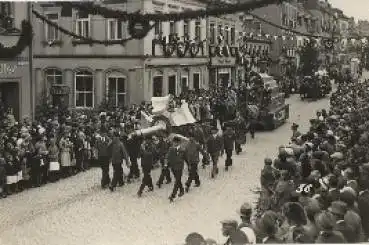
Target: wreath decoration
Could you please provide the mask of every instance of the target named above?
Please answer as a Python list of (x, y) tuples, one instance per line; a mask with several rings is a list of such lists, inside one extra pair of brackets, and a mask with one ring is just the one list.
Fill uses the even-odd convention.
[(199, 45), (196, 43), (191, 43), (190, 46), (190, 54), (192, 58), (196, 57), (200, 50)]
[(218, 57), (222, 57), (223, 55), (223, 51), (222, 47), (218, 46), (216, 48), (215, 54), (216, 53)]
[(16, 44), (16, 45), (9, 47), (4, 47), (4, 45), (0, 43), (0, 58), (3, 59), (13, 59), (17, 56), (21, 54), (27, 46), (28, 47), (32, 42), (32, 38), (33, 34), (32, 29), (30, 22), (24, 20), (21, 25), (22, 29), (21, 30), (21, 34)]
[(172, 43), (168, 43), (166, 44), (165, 44), (163, 48), (164, 54), (167, 58), (168, 57), (172, 56), (174, 52), (176, 49), (175, 45), (176, 47), (176, 45)]
[(128, 30), (129, 33), (133, 39), (143, 39), (151, 29), (152, 29), (148, 20), (142, 19), (131, 19), (133, 20), (129, 21)]
[(186, 54), (188, 49), (188, 45), (187, 45), (182, 41), (181, 41), (177, 43), (177, 53), (178, 57), (185, 57)]
[(224, 57), (229, 57), (230, 53), (229, 47), (227, 46), (225, 46), (221, 49), (223, 49), (223, 53)]

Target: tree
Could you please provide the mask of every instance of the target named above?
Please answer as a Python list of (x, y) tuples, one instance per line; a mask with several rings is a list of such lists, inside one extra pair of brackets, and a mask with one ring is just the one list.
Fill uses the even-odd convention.
[(300, 63), (301, 61), (300, 68), (300, 73), (304, 76), (311, 76), (319, 67), (318, 55), (319, 55), (318, 49), (317, 49), (315, 40), (311, 39), (310, 40), (310, 41), (305, 44), (302, 48), (300, 52)]

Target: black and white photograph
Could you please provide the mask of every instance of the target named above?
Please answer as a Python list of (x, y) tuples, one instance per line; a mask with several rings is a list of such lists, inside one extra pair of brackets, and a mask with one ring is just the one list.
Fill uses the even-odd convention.
[(319, 243), (369, 243), (369, 0), (154, 0), (0, 1), (0, 245), (222, 245)]

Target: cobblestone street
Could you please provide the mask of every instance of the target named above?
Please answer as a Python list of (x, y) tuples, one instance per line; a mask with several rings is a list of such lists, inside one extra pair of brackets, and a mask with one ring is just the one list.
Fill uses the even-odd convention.
[[(206, 236), (223, 242), (219, 220), (227, 218), (238, 218), (236, 211), (244, 201), (254, 202), (256, 197), (251, 190), (259, 186), (259, 177), (264, 157), (276, 155), (278, 145), (287, 143), (291, 134), (290, 127), (293, 121), (300, 125), (301, 131), (305, 131), (308, 126), (308, 120), (314, 116), (316, 110), (328, 106), (328, 98), (314, 102), (301, 102), (298, 96), (294, 96), (287, 101), (291, 104), (290, 111), (290, 121), (275, 131), (258, 133), (255, 140), (248, 139), (245, 151), (240, 155), (234, 157), (234, 166), (228, 173), (221, 168), (220, 174), (216, 180), (211, 180), (209, 169), (200, 170), (202, 184), (200, 188), (193, 189), (183, 197), (170, 204), (167, 198), (171, 190), (172, 185), (157, 189), (152, 193), (145, 193), (140, 200), (136, 195), (138, 184), (134, 183), (119, 189), (115, 193), (100, 189), (100, 169), (95, 169), (41, 188), (33, 189), (1, 200), (0, 219), (0, 240), (2, 245), (73, 245), (77, 244), (96, 245), (109, 245), (128, 244), (132, 245), (151, 244), (181, 244), (188, 233), (196, 231)], [(159, 171), (155, 170), (152, 175), (155, 181), (158, 177)]]

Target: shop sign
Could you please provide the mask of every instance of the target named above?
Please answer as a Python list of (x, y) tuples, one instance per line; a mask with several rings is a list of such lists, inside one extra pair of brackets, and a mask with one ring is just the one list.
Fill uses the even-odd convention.
[(199, 53), (201, 56), (205, 56), (205, 41), (195, 41), (188, 38), (184, 38), (184, 40), (180, 40), (180, 38), (176, 35), (171, 35), (168, 37), (164, 36), (156, 38), (152, 40), (152, 56), (156, 56), (156, 46), (161, 46), (164, 56), (169, 57), (176, 57), (181, 58), (185, 57), (189, 54), (193, 58), (199, 56)]
[(0, 63), (0, 75), (9, 75), (14, 73), (17, 67), (18, 66), (14, 64), (4, 63)]
[(66, 85), (53, 85), (50, 89), (50, 94), (55, 95), (66, 95), (70, 93), (70, 90), (68, 86)]

